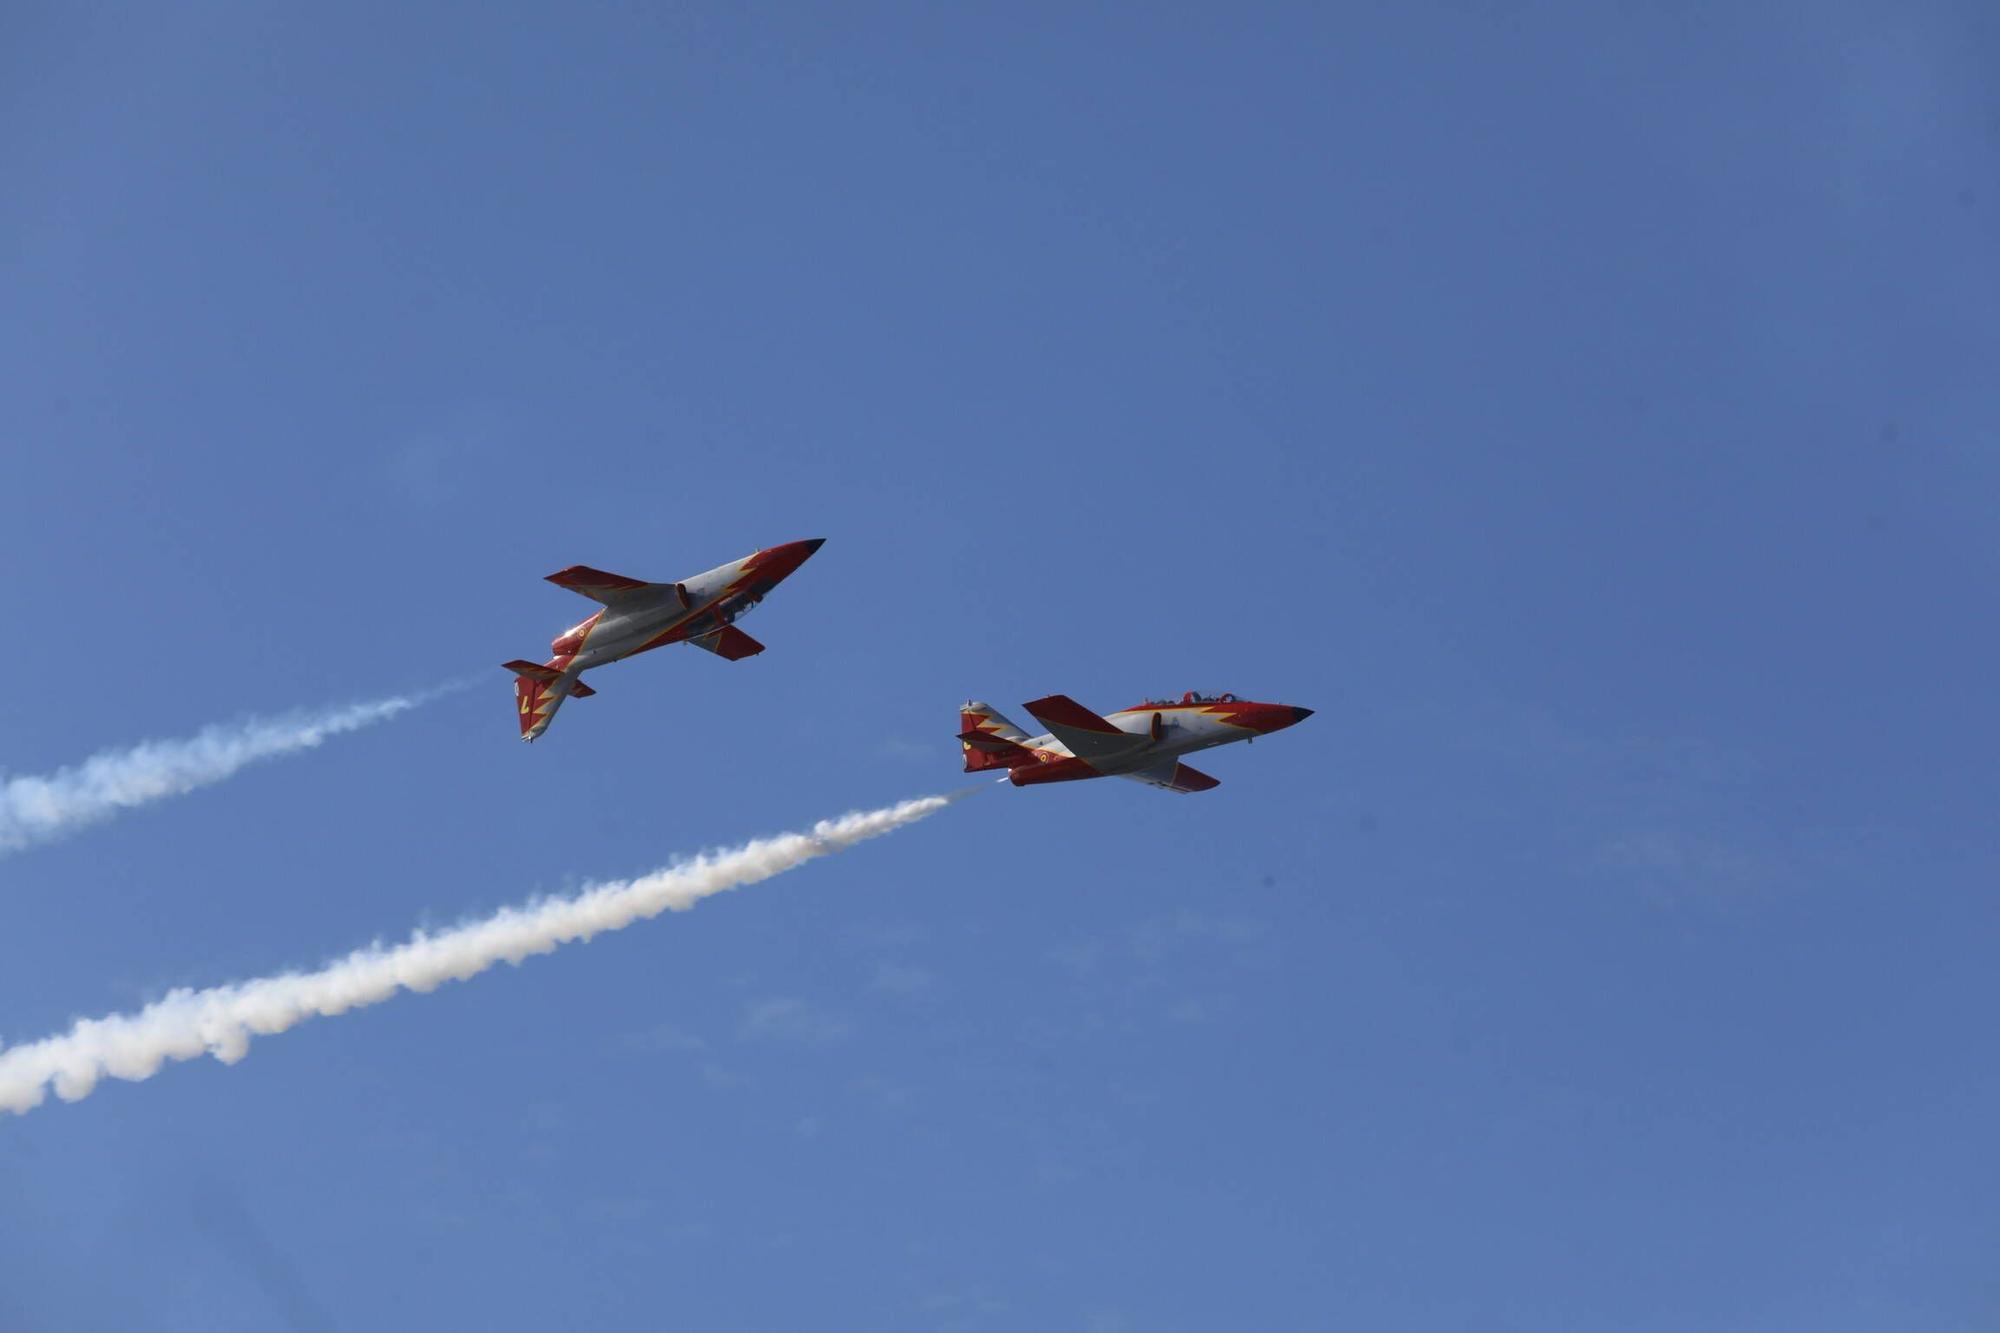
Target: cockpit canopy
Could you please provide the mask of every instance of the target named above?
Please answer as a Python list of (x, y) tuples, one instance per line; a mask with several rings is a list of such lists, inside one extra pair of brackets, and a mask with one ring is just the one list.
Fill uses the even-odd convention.
[(1217, 703), (1238, 703), (1238, 697), (1232, 693), (1223, 693), (1214, 695), (1206, 694), (1196, 691), (1188, 691), (1178, 698), (1146, 698), (1139, 707), (1152, 707)]

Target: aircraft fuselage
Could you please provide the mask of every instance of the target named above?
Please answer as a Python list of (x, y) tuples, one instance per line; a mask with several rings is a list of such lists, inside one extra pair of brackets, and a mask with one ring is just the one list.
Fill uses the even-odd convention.
[(762, 645), (733, 628), (735, 621), (753, 608), (821, 546), (820, 538), (768, 548), (675, 583), (647, 583), (579, 565), (549, 576), (549, 580), (602, 603), (604, 609), (560, 633), (551, 643), (551, 660), (540, 664), (519, 661), (506, 664), (517, 676), (517, 702), (523, 740), (533, 740), (543, 733), (563, 699), (595, 693), (580, 680), (583, 672), (659, 647), (686, 642), (733, 661), (762, 651)]
[(1240, 699), (1233, 695), (1206, 696), (1190, 693), (1177, 700), (1154, 700), (1101, 717), (1066, 696), (1055, 695), (1027, 704), (1028, 711), (1050, 730), (1038, 736), (1027, 736), (988, 705), (969, 701), (961, 712), (961, 738), (968, 772), (1005, 768), (1014, 786), (1122, 775), (1179, 791), (1200, 791), (1217, 785), (1216, 780), (1178, 764), (1180, 756), (1287, 728), (1311, 715), (1312, 709)]
[(1229, 702), (1153, 703), (1108, 714), (1104, 719), (1128, 735), (1147, 736), (1148, 743), (1121, 757), (1083, 760), (1051, 732), (1028, 739), (1023, 746), (1046, 757), (1041, 765), (1014, 769), (1010, 778), (1015, 785), (1121, 775), (1151, 769), (1199, 751), (1254, 738), (1295, 724), (1313, 711), (1285, 705), (1233, 700)]

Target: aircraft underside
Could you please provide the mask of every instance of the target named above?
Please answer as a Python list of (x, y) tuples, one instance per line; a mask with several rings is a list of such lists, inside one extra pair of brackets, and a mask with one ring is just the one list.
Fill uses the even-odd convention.
[(601, 603), (605, 608), (557, 636), (551, 643), (551, 658), (541, 664), (516, 659), (503, 665), (516, 675), (517, 706), (522, 738), (531, 741), (543, 734), (566, 697), (588, 697), (596, 692), (579, 678), (583, 673), (659, 647), (685, 642), (731, 662), (762, 653), (765, 646), (735, 626), (735, 621), (754, 607), (824, 543), (819, 539), (773, 547), (676, 583), (648, 583), (584, 566), (573, 566), (549, 576), (548, 580)]

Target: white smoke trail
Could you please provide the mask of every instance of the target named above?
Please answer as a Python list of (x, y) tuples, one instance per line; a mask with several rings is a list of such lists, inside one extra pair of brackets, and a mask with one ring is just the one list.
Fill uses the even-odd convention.
[(105, 751), (47, 776), (18, 776), (0, 782), (0, 857), (58, 838), (128, 809), (220, 782), (252, 762), (319, 746), (326, 739), (386, 720), (468, 684), (460, 680), (426, 692), (285, 715), (210, 726), (186, 739), (144, 742), (128, 749)]
[(388, 948), (373, 944), (313, 972), (286, 974), (199, 990), (178, 989), (135, 1013), (78, 1020), (67, 1033), (0, 1050), (0, 1108), (22, 1114), (43, 1102), (49, 1088), (71, 1102), (88, 1095), (104, 1075), (135, 1081), (149, 1078), (167, 1061), (190, 1060), (206, 1052), (226, 1064), (243, 1059), (252, 1036), (279, 1034), (315, 1015), (332, 1016), (389, 999), (399, 990), (429, 992), (444, 982), (469, 979), (500, 961), (518, 964), (526, 958), (672, 910), (686, 910), (707, 896), (757, 882), (923, 818), (984, 787), (976, 787), (819, 822), (809, 832), (780, 834), (676, 864), (635, 879), (586, 886), (572, 896), (542, 900), (432, 935), (419, 931), (403, 944)]

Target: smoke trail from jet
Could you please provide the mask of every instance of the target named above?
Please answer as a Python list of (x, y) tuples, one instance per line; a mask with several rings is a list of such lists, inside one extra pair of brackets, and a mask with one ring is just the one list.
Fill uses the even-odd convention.
[(167, 1061), (186, 1061), (206, 1053), (229, 1065), (245, 1057), (252, 1037), (279, 1034), (314, 1016), (332, 1016), (387, 1000), (401, 990), (428, 992), (446, 982), (468, 979), (503, 961), (512, 964), (670, 910), (685, 911), (706, 897), (763, 880), (915, 822), (979, 790), (982, 786), (820, 821), (810, 831), (781, 834), (677, 863), (638, 878), (588, 885), (572, 895), (533, 902), (434, 934), (418, 931), (399, 946), (370, 945), (313, 972), (286, 974), (200, 990), (178, 989), (137, 1012), (76, 1021), (68, 1033), (0, 1050), (0, 1108), (22, 1114), (43, 1102), (49, 1089), (65, 1101), (81, 1100), (106, 1076), (135, 1081), (151, 1077)]
[(62, 837), (124, 811), (220, 782), (253, 762), (316, 747), (328, 738), (379, 723), (468, 685), (463, 679), (425, 692), (267, 718), (212, 725), (184, 739), (145, 742), (127, 749), (104, 751), (47, 776), (17, 776), (0, 781), (0, 857)]

